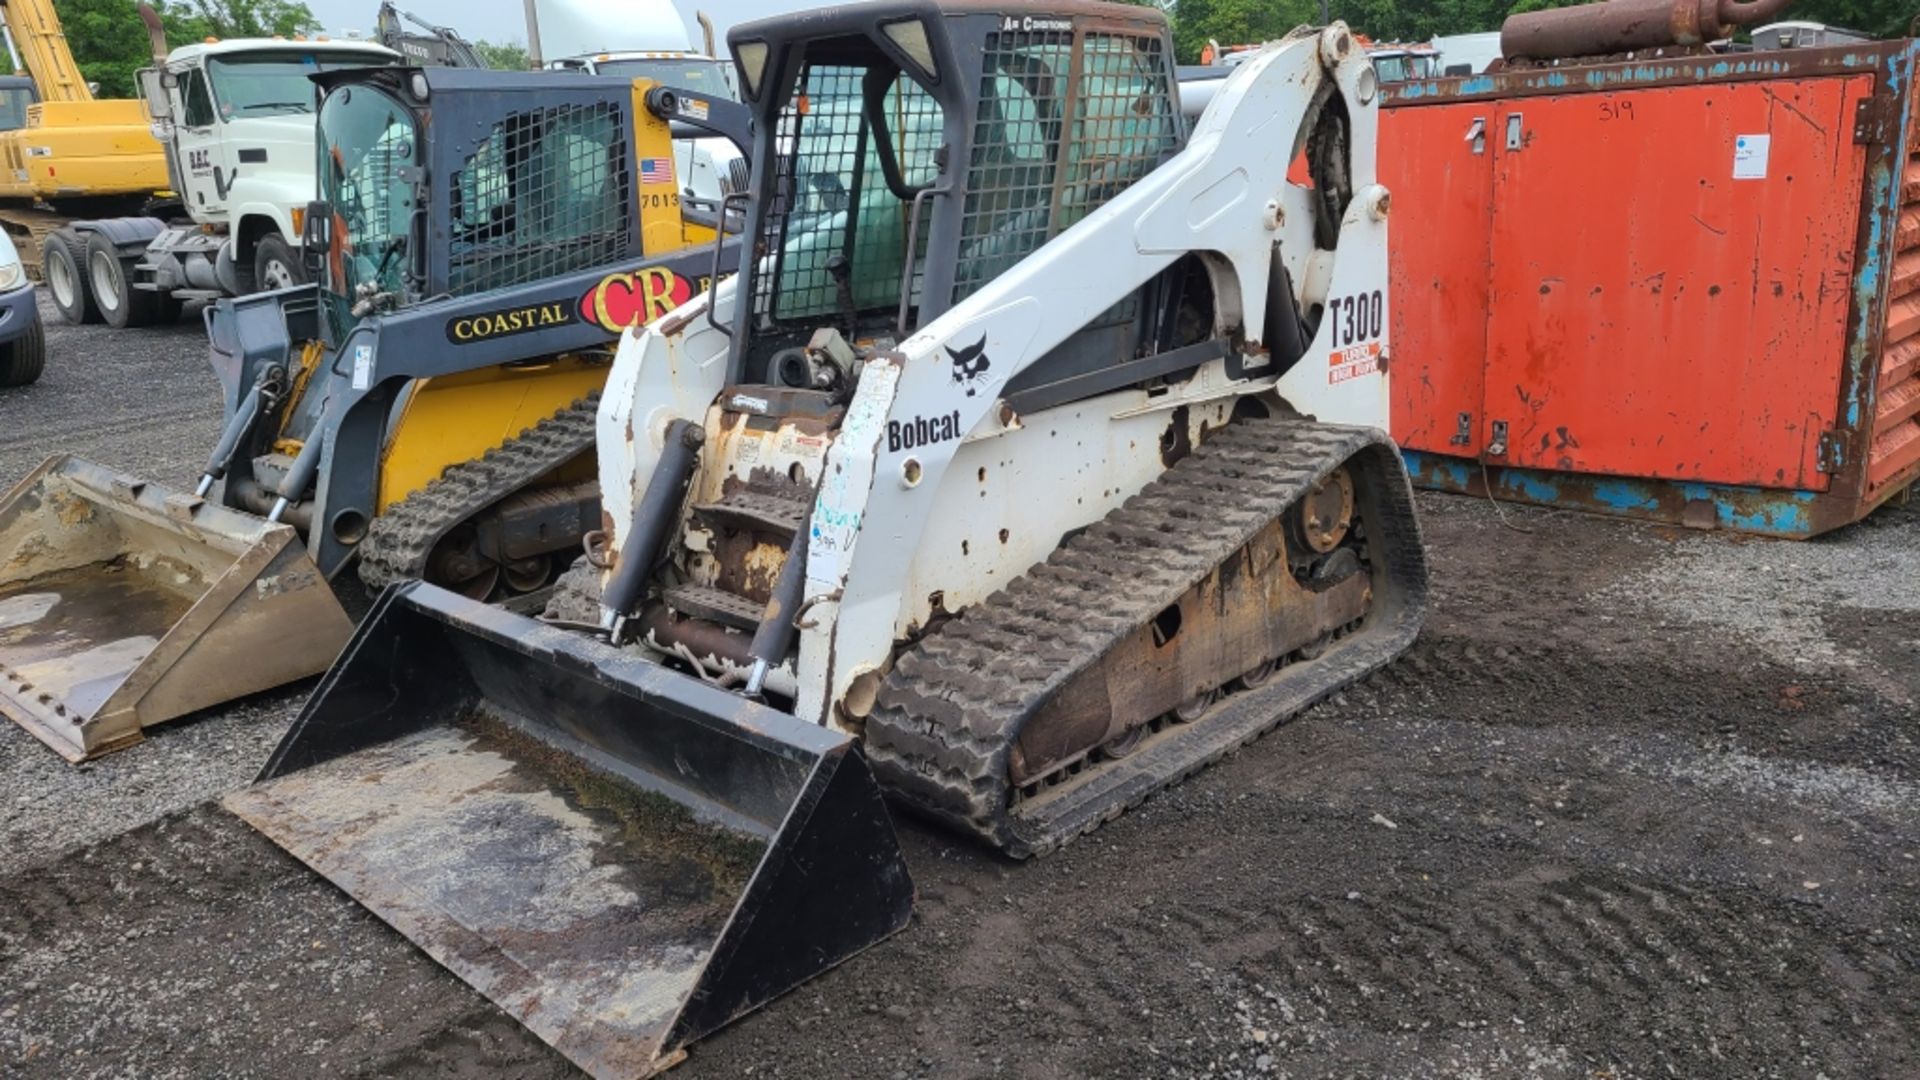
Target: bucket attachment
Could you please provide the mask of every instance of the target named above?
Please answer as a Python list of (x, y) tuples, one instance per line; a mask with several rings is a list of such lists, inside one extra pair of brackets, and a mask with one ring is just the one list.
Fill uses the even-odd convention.
[(226, 807), (336, 884), (589, 1073), (602, 1078), (650, 1075), (678, 1061), (688, 1044), (903, 928), (912, 910), (912, 885), (877, 783), (852, 740), (605, 644), (426, 584), (408, 581), (384, 592), (252, 786), (227, 796)]
[(349, 620), (292, 529), (63, 454), (48, 459), (0, 501), (0, 710), (71, 761), (80, 761), (139, 740), (144, 727), (323, 671), (352, 631)]

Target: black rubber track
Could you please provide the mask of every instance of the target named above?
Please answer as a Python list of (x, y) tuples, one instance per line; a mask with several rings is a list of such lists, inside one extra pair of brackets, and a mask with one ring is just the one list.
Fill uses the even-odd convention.
[[(1246, 420), (1231, 424), (1100, 522), (1064, 543), (1044, 562), (925, 638), (888, 673), (866, 725), (866, 752), (878, 776), (907, 804), (1021, 858), (1058, 847), (1253, 739), (1296, 713), (1392, 661), (1417, 637), (1427, 606), (1426, 565), (1405, 470), (1392, 443), (1378, 430), (1289, 420)], [(1375, 605), (1363, 625), (1317, 658), (1290, 664), (1260, 688), (1231, 696), (1199, 722), (1167, 727), (1125, 758), (1101, 762), (1030, 800), (1015, 802), (1009, 785), (1008, 756), (1026, 722), (1064, 684), (1199, 581), (1323, 478), (1344, 463), (1355, 477), (1359, 516), (1376, 572)]]
[(377, 517), (359, 547), (359, 576), (370, 589), (379, 590), (396, 581), (424, 578), (428, 560), (435, 546), (457, 525), (476, 516), (547, 473), (594, 447), (598, 392), (577, 401), (476, 459), (448, 466), (439, 477)]

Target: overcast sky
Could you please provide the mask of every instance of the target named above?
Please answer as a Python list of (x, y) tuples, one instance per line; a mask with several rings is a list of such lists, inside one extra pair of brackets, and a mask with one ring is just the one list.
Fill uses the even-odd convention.
[[(396, 6), (429, 22), (451, 26), (470, 40), (525, 43), (527, 39), (523, 0), (396, 0)], [(785, 11), (820, 6), (806, 0), (686, 0), (679, 7), (696, 47), (700, 36), (693, 18), (695, 5), (705, 10), (715, 23), (722, 52), (726, 29), (733, 23)], [(329, 34), (355, 29), (365, 32), (372, 28), (379, 0), (305, 0)], [(618, 0), (605, 0), (604, 7), (611, 16), (619, 5)]]

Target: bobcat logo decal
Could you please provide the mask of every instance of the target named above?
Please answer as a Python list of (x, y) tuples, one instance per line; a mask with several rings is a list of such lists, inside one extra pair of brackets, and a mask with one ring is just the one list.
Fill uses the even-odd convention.
[(985, 354), (985, 335), (973, 346), (958, 349), (946, 347), (952, 362), (952, 381), (955, 385), (964, 386), (968, 397), (976, 396), (976, 382), (984, 379), (991, 366), (989, 359)]

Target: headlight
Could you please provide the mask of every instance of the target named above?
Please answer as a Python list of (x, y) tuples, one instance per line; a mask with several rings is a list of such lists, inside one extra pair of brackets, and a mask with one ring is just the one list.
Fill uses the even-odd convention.
[(25, 277), (22, 261), (12, 236), (0, 230), (0, 290), (10, 290), (24, 283)]

